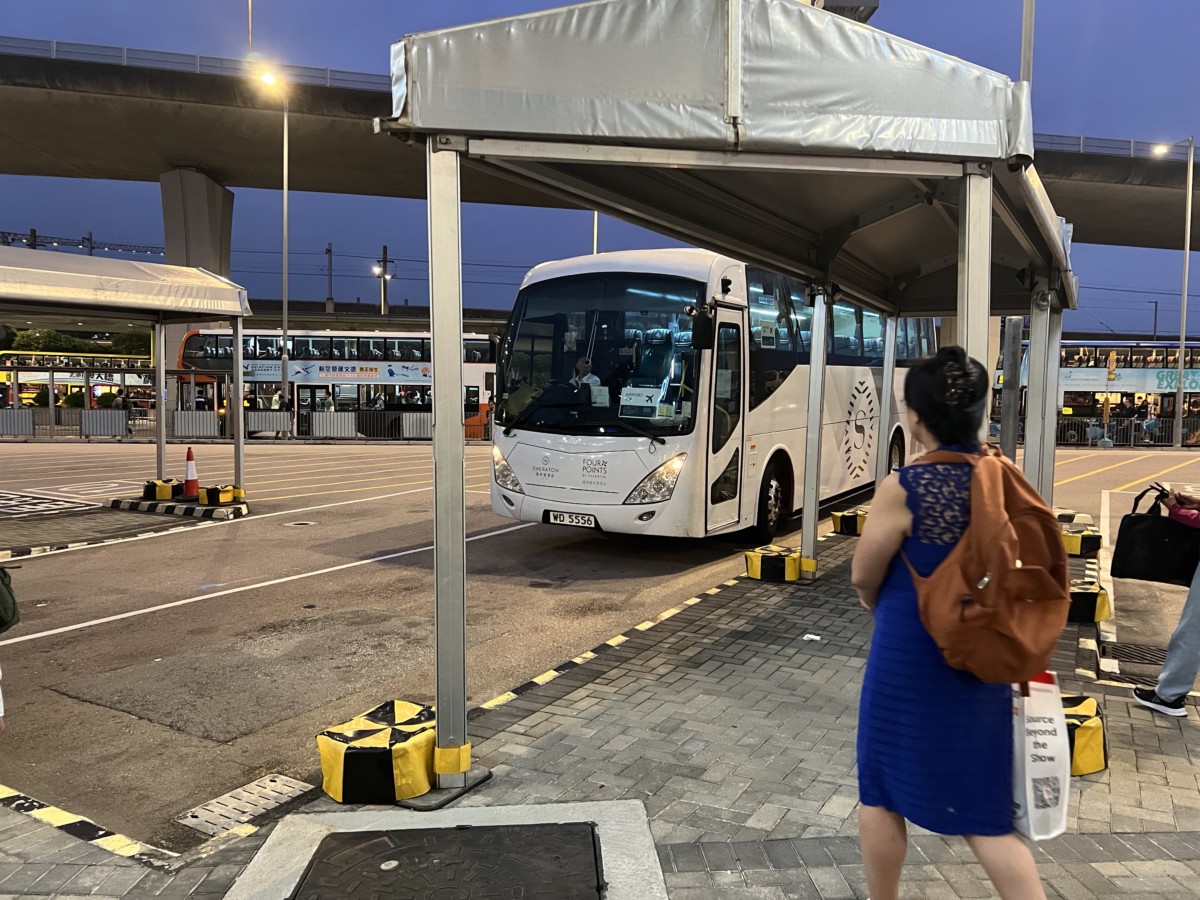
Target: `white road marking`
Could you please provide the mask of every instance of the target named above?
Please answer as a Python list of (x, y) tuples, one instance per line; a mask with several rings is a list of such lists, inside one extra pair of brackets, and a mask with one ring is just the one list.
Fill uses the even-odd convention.
[(204, 521), (198, 524), (186, 524), (173, 528), (105, 541), (77, 546), (71, 546), (19, 558), (25, 562), (33, 561), (45, 556), (111, 546), (116, 544), (150, 539), (183, 532), (256, 521), (277, 516), (298, 514), (310, 511), (352, 504), (392, 498), (431, 490), (431, 485), (409, 490), (306, 507), (252, 515), (237, 519)]
[[(0, 646), (16, 644), (80, 630), (191, 604), (197, 602), (291, 582), (429, 551), (433, 549), (433, 543), (425, 546), (348, 563), (313, 571), (215, 592), (203, 594), (180, 600), (71, 625), (0, 641)], [(537, 523), (526, 523), (465, 538), (468, 543), (521, 530)]]

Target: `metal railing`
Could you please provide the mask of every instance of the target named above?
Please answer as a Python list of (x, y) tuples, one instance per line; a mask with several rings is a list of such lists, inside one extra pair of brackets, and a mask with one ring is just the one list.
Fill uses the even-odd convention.
[[(1172, 144), (1163, 142), (1154, 142), (1069, 135), (1039, 134), (1034, 135), (1035, 150), (1082, 153), (1117, 157), (1166, 159), (1186, 162), (1188, 155), (1186, 142)], [(1164, 152), (1155, 152), (1155, 147), (1166, 147)]]
[[(1101, 419), (1082, 417), (1059, 417), (1055, 425), (1056, 445), (1063, 447), (1171, 447), (1174, 441), (1174, 421), (1170, 418), (1145, 421), (1136, 419), (1111, 419), (1106, 426)], [(1183, 447), (1200, 447), (1200, 417), (1188, 417), (1183, 420)], [(1023, 444), (1025, 436), (1025, 421), (1023, 417), (1018, 422), (1018, 444)], [(999, 422), (993, 419), (989, 434), (994, 441), (1000, 436)]]
[[(244, 78), (254, 74), (254, 65), (243, 60), (217, 57), (69, 42), (0, 36), (0, 54), (106, 64)], [(353, 72), (328, 68), (285, 65), (278, 67), (290, 83), (375, 91), (391, 91), (391, 79), (388, 75)]]

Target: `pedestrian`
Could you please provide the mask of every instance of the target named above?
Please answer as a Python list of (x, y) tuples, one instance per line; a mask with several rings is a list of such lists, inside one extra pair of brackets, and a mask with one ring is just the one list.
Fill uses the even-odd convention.
[(128, 406), (127, 399), (123, 388), (117, 390), (111, 408), (116, 410), (125, 411), (125, 436), (131, 436), (133, 432), (128, 416)]
[[(271, 400), (271, 409), (277, 411), (284, 409), (284, 397), (281, 386), (276, 389)], [(277, 430), (274, 435), (276, 439), (280, 438), (281, 432)]]
[[(859, 833), (869, 893), (873, 900), (896, 900), (907, 846), (907, 821), (934, 833), (963, 836), (1003, 900), (1045, 900), (1033, 855), (1013, 829), (1013, 730), (1010, 685), (983, 682), (970, 673), (951, 668), (921, 621), (916, 588), (903, 556), (926, 578), (948, 556), (965, 531), (970, 518), (970, 463), (912, 465), (892, 474), (879, 487), (853, 559), (851, 578), (862, 606), (874, 614), (875, 625), (860, 700), (858, 737)], [(953, 345), (909, 368), (904, 387), (904, 405), (910, 434), (923, 446), (958, 452), (976, 452), (990, 393), (987, 370)]]
[(571, 378), (569, 383), (574, 387), (578, 388), (584, 385), (601, 385), (601, 379), (592, 372), (592, 359), (585, 357), (580, 357), (576, 362), (576, 375)]
[[(1155, 711), (1172, 717), (1187, 717), (1186, 701), (1200, 671), (1200, 565), (1193, 578), (1179, 619), (1170, 639), (1163, 668), (1154, 688), (1134, 688), (1133, 693), (1138, 703)], [(1169, 517), (1193, 528), (1200, 528), (1200, 499), (1171, 491), (1166, 501)]]

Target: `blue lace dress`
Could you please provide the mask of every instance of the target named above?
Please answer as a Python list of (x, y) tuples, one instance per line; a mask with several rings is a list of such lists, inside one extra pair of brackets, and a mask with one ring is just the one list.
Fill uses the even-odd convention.
[[(970, 674), (950, 668), (921, 622), (912, 578), (899, 554), (892, 561), (875, 609), (875, 626), (862, 688), (857, 742), (860, 803), (892, 810), (925, 830), (952, 835), (1002, 835), (1012, 832), (1012, 735), (1010, 687), (985, 683)], [(928, 576), (949, 553), (965, 529), (970, 513), (969, 484), (972, 468), (967, 464), (933, 464), (902, 468), (899, 475), (913, 519), (912, 533), (902, 547), (920, 576)]]

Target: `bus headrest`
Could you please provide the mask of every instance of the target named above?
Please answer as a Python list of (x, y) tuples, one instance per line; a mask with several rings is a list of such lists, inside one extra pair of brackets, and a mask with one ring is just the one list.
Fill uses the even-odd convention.
[(655, 328), (647, 330), (646, 335), (646, 342), (651, 345), (658, 345), (669, 344), (671, 341), (671, 334), (668, 328)]
[(674, 337), (674, 346), (681, 349), (690, 349), (692, 345), (692, 331), (678, 331)]
[(625, 340), (628, 342), (640, 342), (643, 338), (643, 334), (641, 330), (637, 329), (625, 329)]

